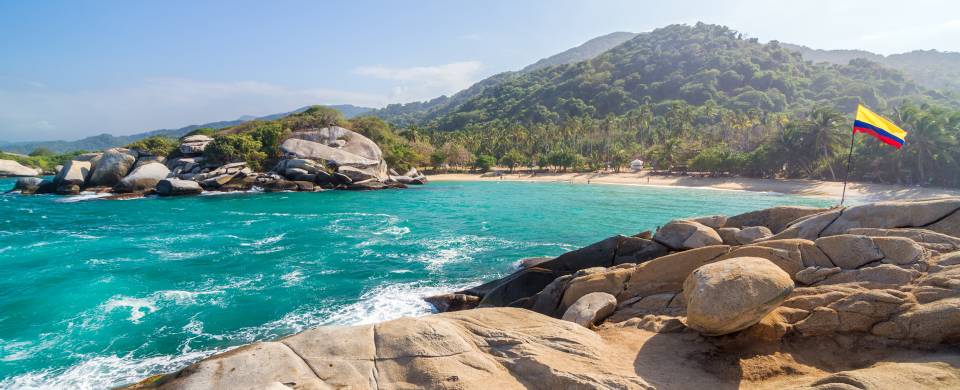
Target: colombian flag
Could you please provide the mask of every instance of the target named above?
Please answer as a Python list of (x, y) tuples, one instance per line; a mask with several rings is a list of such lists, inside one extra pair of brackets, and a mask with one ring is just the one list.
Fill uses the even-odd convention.
[(859, 104), (853, 128), (854, 133), (861, 132), (869, 134), (877, 138), (883, 142), (900, 150), (905, 140), (907, 132), (901, 129), (893, 123), (871, 111), (862, 105)]

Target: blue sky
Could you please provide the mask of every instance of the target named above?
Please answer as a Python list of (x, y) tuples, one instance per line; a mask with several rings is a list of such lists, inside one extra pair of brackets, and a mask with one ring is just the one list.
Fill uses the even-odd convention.
[(104, 132), (121, 134), (286, 111), (310, 104), (352, 104), (373, 106), (421, 100), (455, 92), (491, 74), (519, 68), (600, 35), (616, 31), (642, 32), (673, 23), (705, 22), (723, 24), (765, 41), (772, 39), (820, 48), (859, 48), (886, 54), (917, 49), (960, 50), (960, 2), (935, 0), (893, 1), (633, 1), (348, 1), (6, 1), (0, 2), (0, 141), (75, 139)]

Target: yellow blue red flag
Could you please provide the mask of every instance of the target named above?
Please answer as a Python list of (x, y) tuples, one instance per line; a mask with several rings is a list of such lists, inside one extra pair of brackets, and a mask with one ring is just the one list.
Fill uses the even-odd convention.
[(904, 143), (908, 132), (901, 129), (892, 122), (882, 117), (871, 111), (862, 105), (859, 104), (853, 128), (854, 133), (861, 132), (869, 134), (877, 138), (883, 142), (898, 149), (900, 149)]

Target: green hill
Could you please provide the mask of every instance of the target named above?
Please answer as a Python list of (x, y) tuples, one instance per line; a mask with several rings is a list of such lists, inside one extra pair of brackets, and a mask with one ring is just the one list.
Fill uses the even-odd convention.
[(910, 78), (926, 88), (937, 89), (960, 93), (960, 53), (952, 52), (943, 52), (935, 50), (917, 50), (909, 52), (885, 56), (861, 50), (820, 50), (798, 45), (782, 44), (788, 49), (802, 54), (803, 58), (815, 62), (823, 62), (841, 65), (846, 65), (852, 60), (860, 58), (870, 60), (903, 72)]
[(927, 89), (912, 81), (901, 72), (867, 60), (856, 59), (845, 65), (812, 64), (775, 41), (762, 45), (755, 39), (744, 39), (739, 33), (726, 27), (700, 23), (694, 26), (673, 25), (642, 34), (588, 61), (548, 67), (515, 76), (486, 88), (442, 115), (426, 115), (423, 123), (440, 130), (457, 130), (473, 125), (504, 125), (512, 123), (559, 123), (569, 118), (586, 116), (600, 118), (610, 115), (622, 115), (641, 106), (644, 102), (661, 103), (681, 101), (698, 106), (710, 102), (722, 108), (739, 111), (758, 110), (764, 112), (800, 112), (822, 102), (845, 112), (851, 112), (859, 101), (882, 111), (904, 100), (939, 102), (955, 106), (956, 99)]

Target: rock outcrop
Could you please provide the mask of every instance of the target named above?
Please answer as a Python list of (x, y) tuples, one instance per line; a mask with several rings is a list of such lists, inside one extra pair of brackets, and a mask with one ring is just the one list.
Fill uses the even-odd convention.
[(136, 162), (138, 156), (135, 152), (128, 149), (120, 148), (114, 148), (104, 151), (102, 155), (93, 162), (87, 184), (89, 186), (106, 186), (111, 187), (119, 183), (131, 170)]
[(0, 159), (0, 177), (26, 177), (39, 176), (42, 172), (38, 169), (24, 166), (17, 161)]
[(653, 237), (654, 240), (666, 246), (671, 249), (678, 250), (694, 249), (706, 246), (721, 244), (723, 241), (716, 231), (705, 225), (695, 221), (678, 220), (669, 223), (660, 228)]
[(793, 290), (794, 286), (791, 276), (766, 259), (751, 257), (737, 257), (702, 266), (689, 275), (683, 285), (683, 297), (686, 303), (687, 313), (686, 326), (708, 336), (724, 335), (745, 329), (756, 324), (781, 304)]
[[(534, 262), (508, 276), (470, 289), (428, 298), (438, 310), (450, 312), (371, 325), (318, 328), (275, 341), (262, 342), (211, 357), (175, 373), (154, 377), (132, 386), (136, 388), (544, 388), (638, 389), (649, 388), (754, 388), (853, 389), (960, 388), (960, 239), (950, 234), (960, 198), (895, 203), (911, 216), (898, 215), (889, 202), (828, 211), (781, 207), (729, 218), (717, 217), (673, 222), (655, 241), (647, 234), (616, 236), (548, 260)], [(686, 245), (689, 235), (708, 230), (723, 236), (724, 244)], [(735, 233), (762, 226), (758, 234), (737, 238)], [(875, 218), (870, 211), (879, 211), (885, 218)]]
[(186, 136), (182, 139), (178, 149), (181, 154), (186, 156), (190, 156), (202, 153), (208, 144), (214, 140), (211, 137), (199, 134)]
[(156, 162), (151, 162), (137, 167), (127, 176), (122, 179), (115, 187), (116, 192), (141, 192), (155, 189), (160, 181), (168, 177), (170, 170), (164, 164)]
[(202, 193), (203, 189), (198, 182), (189, 180), (173, 179), (163, 179), (165, 180), (160, 180), (156, 186), (156, 191), (158, 195), (165, 196), (189, 195)]
[[(387, 164), (383, 159), (382, 151), (373, 141), (356, 132), (340, 127), (333, 126), (325, 128), (295, 132), (279, 146), (287, 159), (302, 160), (310, 160), (322, 167), (332, 167), (334, 171), (348, 177), (353, 182), (361, 182), (370, 180), (384, 183), (389, 180)], [(284, 165), (284, 169), (291, 167)]]

